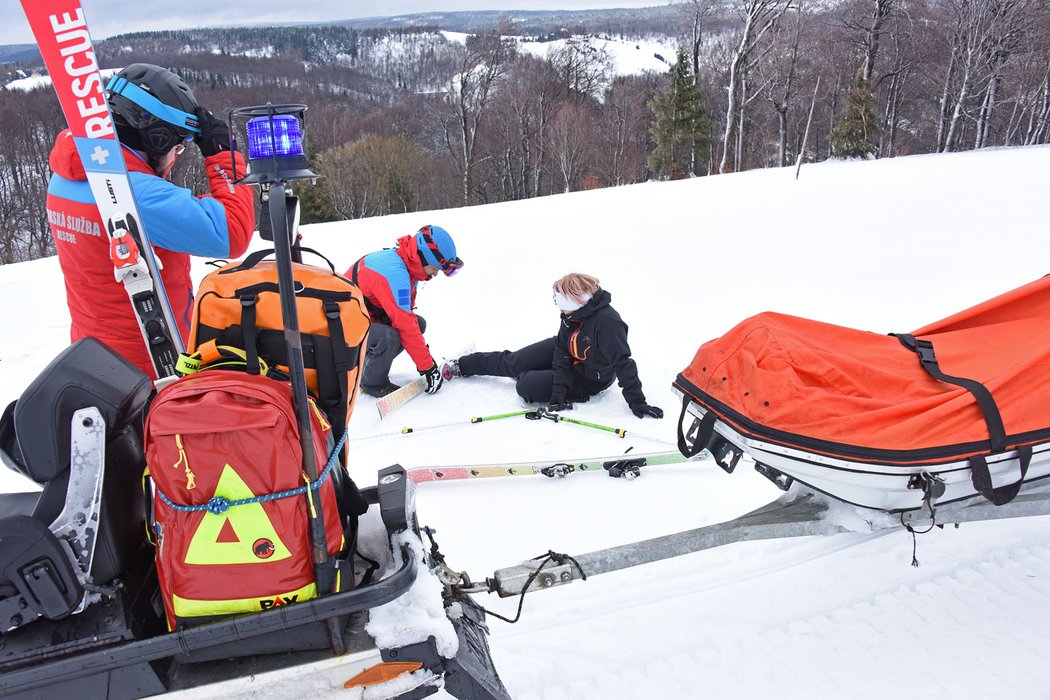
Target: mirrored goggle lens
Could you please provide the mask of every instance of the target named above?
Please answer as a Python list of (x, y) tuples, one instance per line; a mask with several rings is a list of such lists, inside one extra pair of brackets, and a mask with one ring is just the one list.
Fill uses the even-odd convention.
[(463, 268), (464, 264), (462, 260), (458, 258), (454, 259), (454, 260), (446, 262), (442, 269), (445, 275), (449, 277), (454, 276), (457, 272)]

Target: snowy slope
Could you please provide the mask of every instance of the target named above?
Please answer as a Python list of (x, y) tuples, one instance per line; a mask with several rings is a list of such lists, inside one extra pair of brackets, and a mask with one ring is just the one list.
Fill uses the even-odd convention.
[[(883, 333), (910, 330), (1048, 273), (1050, 204), (1045, 196), (1050, 147), (803, 166), (798, 182), (789, 168), (666, 183), (652, 183), (504, 204), (315, 226), (303, 230), (306, 241), (342, 267), (428, 222), (445, 226), (455, 237), (467, 266), (456, 278), (431, 281), (419, 293), (419, 311), (429, 321), (428, 340), (435, 353), (451, 353), (471, 340), (482, 350), (516, 347), (555, 332), (558, 315), (550, 300), (550, 281), (574, 269), (598, 275), (626, 321), (648, 399), (669, 413), (663, 421), (634, 419), (615, 387), (572, 412), (574, 417), (673, 440), (675, 408), (668, 386), (700, 345), (756, 311), (775, 310)], [(912, 540), (904, 531), (740, 544), (604, 576), (528, 597), (520, 624), (491, 623), (493, 654), (508, 688), (515, 699), (754, 697), (1044, 698), (1050, 672), (1038, 656), (1050, 635), (1050, 521), (1045, 517), (936, 530), (918, 538), (919, 568), (912, 568)], [(733, 518), (778, 496), (779, 491), (744, 465), (731, 476), (709, 463), (654, 468), (632, 483), (588, 475), (556, 481), (535, 477), (421, 485), (417, 496), (420, 520), (433, 527), (451, 566), (470, 572), (474, 579), (551, 549), (575, 554)], [(509, 379), (461, 379), (410, 403), (381, 423), (369, 398), (361, 397), (351, 424), (353, 476), (372, 484), (377, 469), (395, 461), (408, 466), (587, 456), (658, 449), (660, 445), (568, 425), (515, 419), (470, 425), (468, 418), (521, 408)], [(67, 341), (62, 285), (56, 259), (0, 268), (0, 402), (11, 400)], [(371, 435), (459, 420), (462, 427), (375, 439)], [(392, 380), (404, 383), (417, 375), (407, 357), (396, 361)], [(484, 599), (491, 609), (513, 616), (515, 600)], [(21, 488), (13, 475), (3, 474), (0, 488)]]
[[(665, 73), (676, 58), (676, 45), (673, 39), (665, 37), (660, 40), (636, 38), (630, 39), (595, 37), (587, 37), (585, 42), (596, 49), (605, 51), (610, 59), (610, 68), (613, 75), (635, 75), (647, 72)], [(521, 51), (542, 59), (548, 58), (552, 52), (563, 50), (568, 40), (560, 39), (548, 42), (519, 41), (518, 46)], [(572, 41), (580, 42), (583, 37), (574, 37)]]

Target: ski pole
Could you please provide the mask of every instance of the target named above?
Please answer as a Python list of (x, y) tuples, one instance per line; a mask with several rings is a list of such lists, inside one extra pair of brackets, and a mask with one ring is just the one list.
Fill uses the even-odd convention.
[[(622, 438), (626, 438), (628, 431), (624, 428), (617, 428), (570, 418), (541, 407), (526, 414), (526, 417), (533, 420), (537, 420), (545, 418), (557, 422), (565, 422), (589, 428), (613, 433)], [(631, 434), (635, 437), (663, 444), (676, 445), (676, 443), (666, 440), (637, 433), (632, 431)]]
[[(356, 438), (349, 442), (358, 442), (395, 436), (459, 426), (467, 424), (465, 421), (460, 420), (441, 424), (437, 424), (419, 427), (404, 426), (401, 430)], [(469, 424), (482, 423), (480, 422), (491, 421), (524, 415), (531, 411), (523, 410), (514, 412), (484, 416), (475, 416), (469, 419)]]
[(521, 410), (523, 411), (518, 411), (501, 414), (491, 415), (493, 416), (473, 417), (471, 419), (471, 423), (477, 423), (489, 420), (495, 420), (526, 415), (526, 416), (533, 411), (530, 410)]
[(548, 419), (554, 422), (566, 422), (590, 428), (614, 433), (619, 437), (624, 438), (626, 435), (626, 429), (616, 428), (569, 418), (543, 408), (539, 408), (526, 414), (526, 418), (532, 420)]

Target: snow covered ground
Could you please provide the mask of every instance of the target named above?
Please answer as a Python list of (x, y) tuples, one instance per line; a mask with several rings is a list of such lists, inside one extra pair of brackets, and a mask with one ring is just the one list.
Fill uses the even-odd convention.
[[(677, 46), (672, 38), (665, 37), (660, 40), (636, 38), (630, 39), (614, 38), (586, 37), (586, 43), (598, 50), (604, 50), (610, 59), (612, 75), (633, 75), (649, 72), (663, 73), (668, 70), (675, 60)], [(551, 52), (563, 49), (568, 40), (561, 39), (549, 42), (519, 41), (519, 50), (542, 59), (547, 58)], [(574, 37), (572, 41), (580, 41), (583, 37)]]
[[(519, 51), (541, 59), (546, 59), (554, 52), (562, 51), (569, 41), (587, 45), (597, 50), (604, 50), (610, 60), (610, 69), (612, 76), (627, 75), (635, 75), (647, 72), (663, 73), (667, 71), (676, 59), (676, 44), (674, 39), (668, 37), (656, 38), (613, 38), (587, 35), (542, 42), (525, 40), (521, 37), (510, 37), (517, 41)], [(466, 33), (445, 31), (440, 32), (448, 41), (464, 43), (470, 35)]]
[[(430, 281), (419, 293), (419, 311), (429, 322), (427, 337), (434, 353), (453, 353), (469, 341), (482, 350), (517, 347), (556, 332), (550, 282), (571, 270), (598, 276), (626, 321), (648, 399), (669, 414), (661, 421), (634, 419), (615, 387), (568, 415), (673, 441), (675, 404), (669, 385), (700, 345), (756, 311), (774, 310), (878, 332), (908, 331), (1046, 274), (1050, 253), (1049, 146), (864, 162), (807, 164), (796, 182), (793, 167), (586, 192), (511, 203), (306, 227), (305, 243), (327, 253), (340, 268), (428, 222), (452, 231), (467, 267), (455, 278)], [(676, 698), (1046, 698), (1050, 671), (1041, 657), (1050, 628), (1050, 519), (1043, 517), (934, 530), (918, 539), (919, 568), (911, 567), (912, 539), (902, 531), (739, 544), (599, 577), (529, 596), (518, 625), (491, 621), (493, 657), (511, 694), (517, 700)], [(424, 484), (418, 490), (419, 519), (434, 528), (450, 565), (477, 578), (547, 551), (581, 553), (730, 519), (776, 498), (780, 492), (744, 464), (729, 476), (709, 462), (651, 468), (632, 482), (580, 474), (560, 481), (537, 477)], [(521, 409), (510, 380), (471, 378), (456, 381), (380, 421), (371, 399), (361, 397), (351, 423), (353, 477), (374, 484), (376, 469), (394, 462), (412, 466), (581, 457), (658, 449), (661, 445), (569, 425), (513, 419), (471, 425), (469, 418)], [(11, 401), (66, 343), (68, 318), (56, 259), (0, 267), (0, 403)], [(370, 440), (376, 434), (459, 420), (463, 426)], [(417, 376), (408, 358), (396, 361), (391, 379), (403, 383)], [(483, 604), (512, 617), (516, 601), (485, 598)], [(23, 488), (14, 474), (1, 475), (0, 489)]]

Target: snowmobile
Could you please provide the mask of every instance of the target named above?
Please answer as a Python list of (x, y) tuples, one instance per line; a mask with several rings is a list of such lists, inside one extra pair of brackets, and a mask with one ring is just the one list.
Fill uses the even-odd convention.
[[(481, 700), (509, 698), (491, 662), (484, 613), (465, 595), (439, 581), (444, 559), (435, 546), (425, 551), (414, 507), (414, 484), (398, 464), (380, 471), (376, 486), (358, 491), (340, 466), (342, 440), (331, 449), (326, 484), (313, 450), (317, 409), (308, 393), (298, 315), (297, 201), (284, 180), (311, 176), (301, 155), (281, 161), (275, 156), (257, 162), (246, 181), (259, 185), (269, 213), (260, 220), (260, 234), (274, 243), (288, 374), (272, 384), (286, 386), (302, 451), (302, 464), (280, 463), (278, 468), (307, 479), (296, 512), (304, 512), (311, 528), (296, 551), (310, 550), (315, 577), (302, 597), (279, 595), (249, 602), (256, 613), (221, 614), (186, 624), (170, 615), (171, 589), (165, 590), (150, 534), (160, 543), (158, 487), (146, 485), (149, 422), (163, 398), (147, 375), (93, 338), (83, 338), (62, 352), (5, 412), (0, 423), (0, 456), (5, 465), (40, 485), (39, 492), (0, 494), (0, 697), (51, 698), (67, 692), (94, 698), (135, 698), (216, 684), (208, 694), (227, 696), (237, 688), (222, 682), (246, 677), (264, 684), (266, 694), (289, 696), (303, 691), (268, 672), (339, 657), (326, 665), (329, 675), (346, 676), (346, 688), (369, 689), (370, 697), (420, 699), (443, 688), (455, 697)], [(325, 569), (324, 489), (334, 490), (341, 523), (346, 522), (337, 564)], [(241, 109), (273, 134), (277, 117), (302, 120), (303, 104)], [(420, 607), (429, 623), (417, 633), (404, 634), (395, 620), (383, 626), (376, 619), (410, 613)], [(251, 545), (259, 561), (274, 556), (274, 542), (262, 537)], [(292, 498), (291, 493), (255, 495), (256, 508), (265, 499)], [(165, 378), (172, 390), (193, 377)]]
[[(443, 680), (446, 691), (460, 698), (507, 698), (489, 655), (484, 617), (459, 594), (449, 594), (444, 606), (461, 611), (449, 621), (458, 639), (458, 652), (444, 659), (431, 639), (403, 648), (377, 649), (362, 627), (368, 610), (405, 596), (419, 576), (431, 576), (426, 562), (407, 542), (420, 540), (414, 505), (414, 486), (396, 464), (381, 471), (377, 486), (362, 491), (379, 526), (378, 543), (387, 545), (386, 557), (397, 563), (385, 577), (352, 590), (224, 621), (168, 633), (145, 526), (147, 504), (142, 494), (142, 417), (153, 387), (146, 375), (128, 371), (127, 365), (94, 339), (83, 339), (60, 354), (5, 412), (0, 428), (3, 462), (42, 486), (42, 491), (0, 495), (0, 696), (22, 698), (56, 697), (66, 692), (93, 698), (135, 698), (316, 661), (333, 655), (327, 620), (337, 621), (349, 660), (344, 673), (383, 661), (404, 663)], [(438, 686), (428, 685), (402, 697), (421, 697)]]

